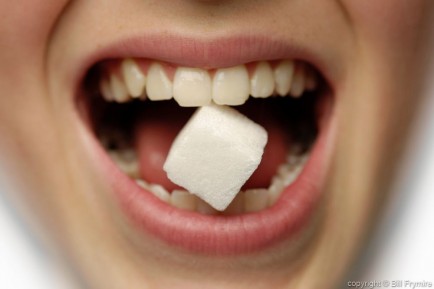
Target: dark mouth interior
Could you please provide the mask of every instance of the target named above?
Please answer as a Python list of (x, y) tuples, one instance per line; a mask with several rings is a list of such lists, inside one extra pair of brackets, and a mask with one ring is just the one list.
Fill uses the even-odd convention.
[[(91, 130), (107, 153), (132, 149), (137, 153), (137, 132), (146, 121), (170, 120), (171, 125), (180, 130), (197, 108), (180, 107), (175, 100), (155, 101), (135, 99), (125, 103), (109, 102), (104, 99), (98, 89), (98, 82), (102, 75), (98, 65), (95, 65), (88, 73), (83, 83), (83, 92), (78, 99), (79, 110)], [(274, 126), (278, 125), (287, 142), (288, 154), (301, 156), (309, 152), (319, 133), (319, 116), (325, 102), (329, 97), (329, 87), (319, 74), (319, 84), (314, 91), (305, 91), (301, 97), (296, 98), (289, 96), (273, 96), (266, 98), (256, 98), (250, 97), (245, 104), (233, 107), (253, 121), (267, 128), (267, 123), (272, 120)]]
[[(161, 117), (170, 117), (170, 113), (181, 110), (184, 115), (185, 123), (197, 108), (191, 108), (179, 107), (177, 103), (173, 100), (163, 101), (146, 101), (134, 100), (128, 103), (108, 103), (100, 97), (96, 97), (91, 100), (89, 104), (92, 128), (99, 140), (104, 140), (104, 148), (111, 150), (119, 149), (123, 146), (132, 146), (133, 142), (133, 133), (135, 126), (141, 119), (147, 115), (153, 114), (161, 112)], [(275, 118), (285, 127), (293, 142), (300, 146), (300, 154), (308, 151), (315, 140), (318, 133), (315, 108), (317, 101), (317, 97), (316, 93), (308, 93), (301, 98), (297, 99), (286, 97), (274, 97), (266, 99), (261, 99), (251, 98), (243, 105), (234, 107), (248, 117), (257, 122), (261, 123), (260, 119), (271, 117)], [(269, 115), (271, 111), (273, 115)]]

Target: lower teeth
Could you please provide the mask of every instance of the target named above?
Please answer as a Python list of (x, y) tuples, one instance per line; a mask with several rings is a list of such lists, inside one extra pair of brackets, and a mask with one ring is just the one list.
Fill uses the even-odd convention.
[(150, 192), (160, 200), (177, 208), (209, 215), (234, 215), (260, 211), (272, 206), (275, 204), (284, 189), (295, 181), (302, 170), (308, 158), (308, 152), (302, 155), (290, 153), (287, 158), (287, 162), (278, 167), (276, 175), (272, 178), (270, 186), (266, 188), (249, 189), (239, 192), (235, 198), (225, 211), (219, 212), (196, 196), (184, 190), (174, 190), (169, 193), (162, 185), (149, 183), (139, 178), (139, 167), (137, 155), (133, 149), (129, 148), (108, 151), (116, 166), (128, 176), (135, 180), (140, 187)]

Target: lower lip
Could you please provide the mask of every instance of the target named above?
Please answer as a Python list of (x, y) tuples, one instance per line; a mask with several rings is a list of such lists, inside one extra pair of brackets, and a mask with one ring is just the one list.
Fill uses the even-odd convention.
[(178, 209), (161, 201), (151, 193), (141, 188), (131, 179), (118, 169), (98, 142), (92, 136), (92, 146), (102, 171), (114, 193), (115, 199), (123, 212), (139, 232), (150, 233), (169, 245), (184, 249), (193, 253), (201, 253), (209, 255), (233, 255), (257, 252), (276, 245), (280, 242), (294, 237), (307, 226), (318, 204), (325, 186), (326, 174), (331, 152), (334, 133), (333, 116), (328, 112), (321, 126), (320, 133), (304, 168), (296, 181), (284, 189), (280, 198), (273, 206), (263, 211), (235, 216), (211, 216)]

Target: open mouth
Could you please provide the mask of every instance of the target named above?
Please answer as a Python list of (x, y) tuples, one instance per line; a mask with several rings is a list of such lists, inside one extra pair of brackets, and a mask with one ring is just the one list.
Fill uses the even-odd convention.
[[(83, 93), (77, 98), (80, 114), (91, 132), (106, 166), (109, 180), (125, 212), (138, 227), (152, 233), (167, 243), (195, 252), (222, 254), (246, 253), (269, 247), (295, 233), (306, 223), (320, 198), (326, 167), (324, 153), (329, 133), (330, 111), (333, 100), (330, 86), (317, 68), (306, 61), (290, 59), (264, 60), (244, 63), (234, 66), (209, 69), (198, 67), (188, 67), (146, 58), (112, 58), (99, 61), (89, 69), (83, 82)], [(259, 166), (227, 208), (222, 211), (218, 211), (202, 200), (169, 180), (163, 166), (173, 141), (197, 108), (212, 104), (231, 106), (266, 129), (269, 139)]]

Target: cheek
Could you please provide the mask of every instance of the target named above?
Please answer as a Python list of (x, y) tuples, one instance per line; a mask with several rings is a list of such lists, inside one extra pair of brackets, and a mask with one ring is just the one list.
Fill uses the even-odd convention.
[(395, 45), (401, 46), (406, 45), (411, 46), (418, 38), (419, 33), (423, 31), (424, 23), (428, 22), (433, 13), (434, 1), (415, 0), (409, 1), (404, 0), (388, 1), (361, 1), (343, 0), (343, 5), (347, 11), (350, 20), (358, 36), (363, 38), (363, 41), (369, 40), (385, 47), (391, 48)]
[[(45, 56), (50, 40), (50, 34), (54, 27), (57, 19), (68, 1), (64, 0), (37, 0), (33, 1), (21, 0), (12, 1), (0, 0), (0, 11), (4, 12), (0, 18), (0, 45), (1, 49), (0, 58), (0, 90), (4, 94), (12, 97), (0, 97), (0, 115), (6, 116), (16, 114), (24, 115), (25, 111), (21, 111), (22, 105), (24, 102), (30, 105), (32, 101), (37, 101), (36, 98), (41, 98), (40, 95), (44, 94), (45, 74)], [(10, 108), (17, 108), (20, 107), (19, 111), (15, 111)]]
[(0, 11), (5, 12), (0, 19), (0, 47), (2, 47), (0, 58), (1, 67), (0, 68), (0, 75), (10, 76), (11, 70), (23, 69), (23, 67), (33, 65), (35, 61), (42, 61), (49, 38), (51, 30), (62, 10), (68, 2), (67, 0), (38, 0), (34, 1), (20, 0), (12, 1), (0, 0)]
[[(366, 198), (365, 204), (373, 203), (374, 198), (382, 195), (391, 178), (405, 146), (411, 122), (414, 117), (420, 97), (421, 79), (420, 75), (423, 71), (423, 66), (428, 48), (426, 44), (426, 28), (433, 13), (434, 1), (407, 1), (403, 0), (391, 1), (359, 1), (343, 0), (344, 6), (356, 37), (357, 45), (353, 52), (348, 88), (345, 93), (348, 97), (343, 97), (341, 102), (343, 121), (342, 149), (345, 162), (351, 159), (351, 167), (346, 169), (354, 175), (352, 183), (368, 189), (354, 197)], [(360, 200), (353, 203), (364, 203)]]
[[(41, 48), (46, 42), (52, 27), (55, 23), (56, 19), (68, 2), (67, 0), (48, 0), (28, 1), (24, 0), (10, 1), (0, 1), (0, 11), (6, 12), (2, 17), (2, 25), (0, 25), (0, 30), (2, 47), (9, 47), (11, 52), (17, 54), (24, 51), (29, 52), (35, 52), (35, 49)], [(18, 49), (18, 51), (13, 50)]]
[[(0, 10), (2, 15), (0, 19), (0, 133), (0, 157), (4, 157), (10, 164), (11, 172), (16, 168), (17, 176), (27, 176), (33, 174), (30, 170), (36, 168), (34, 173), (47, 169), (42, 167), (47, 158), (53, 154), (47, 151), (47, 147), (53, 147), (54, 143), (49, 132), (53, 131), (48, 116), (50, 112), (46, 110), (46, 104), (47, 94), (45, 88), (45, 55), (49, 41), (50, 34), (58, 18), (68, 1), (60, 0), (16, 0), (12, 1), (0, 0)], [(2, 165), (6, 163), (2, 160)]]

